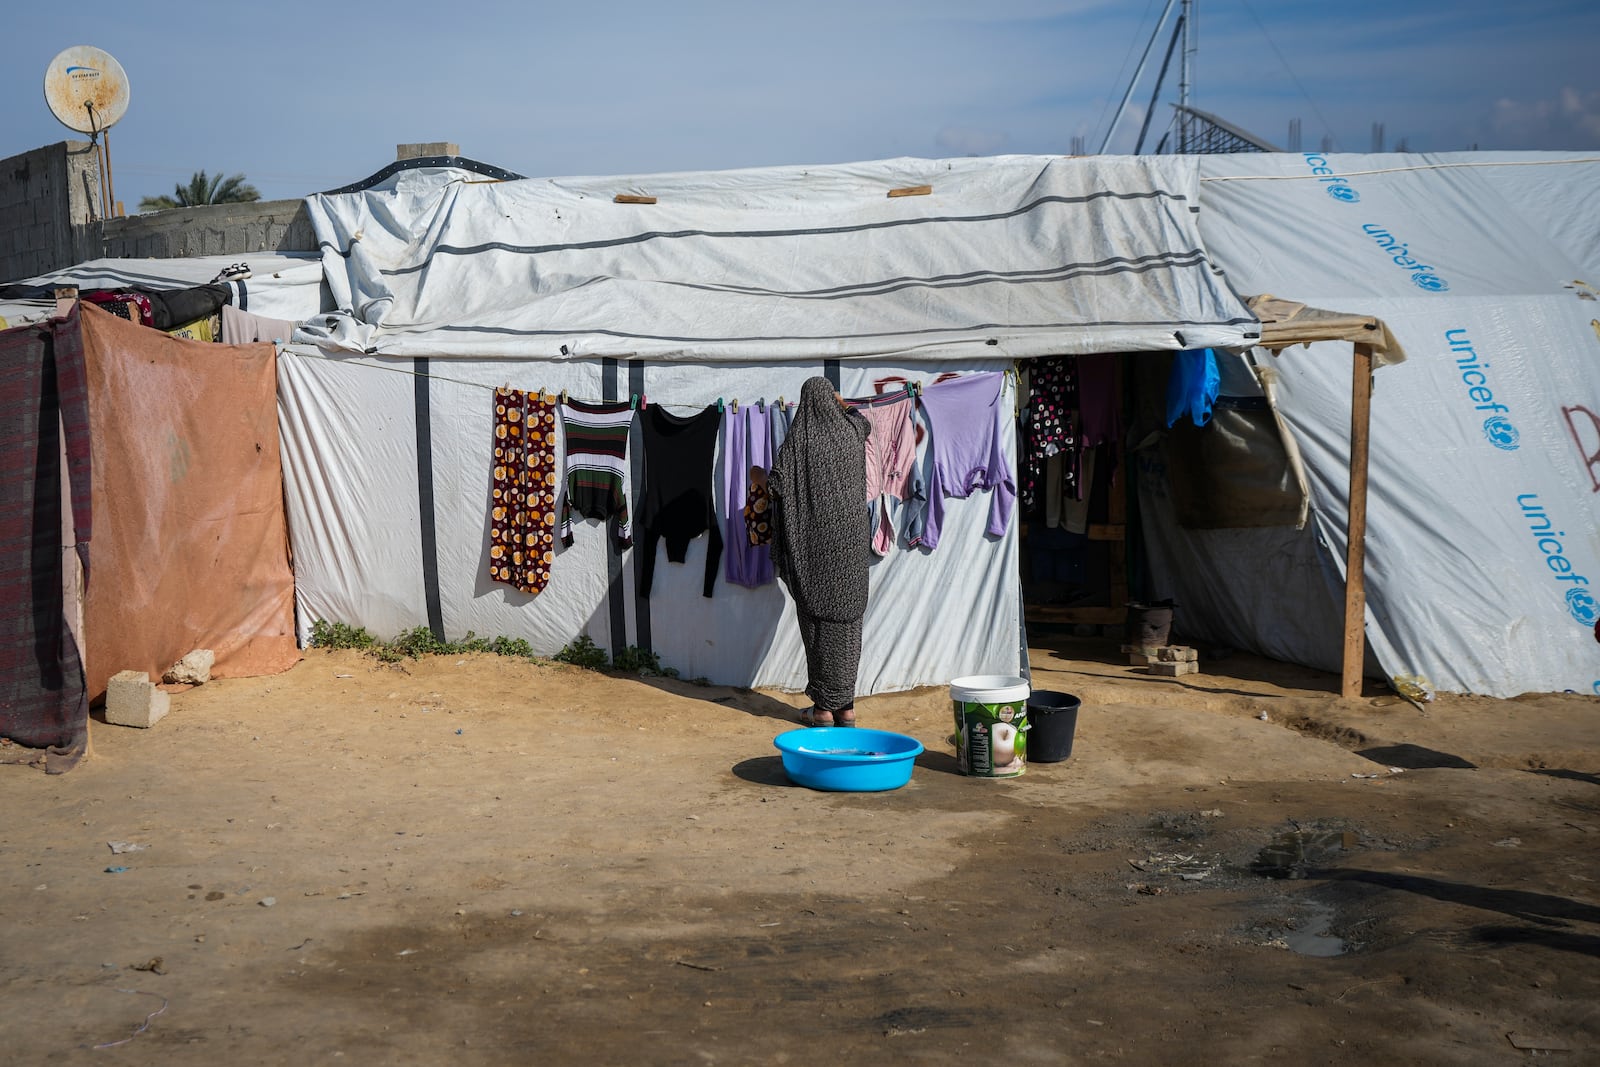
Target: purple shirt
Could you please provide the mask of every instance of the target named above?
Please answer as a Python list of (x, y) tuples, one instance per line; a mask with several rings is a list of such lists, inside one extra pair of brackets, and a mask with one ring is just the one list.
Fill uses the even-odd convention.
[(1003, 435), (1012, 432), (1010, 413), (1002, 410), (1004, 372), (982, 372), (930, 385), (920, 395), (931, 438), (925, 462), (928, 516), (925, 527), (913, 544), (930, 550), (937, 547), (947, 498), (966, 498), (976, 490), (993, 490), (987, 534), (1001, 537), (1008, 528), (1016, 496), (1015, 474), (1002, 449)]

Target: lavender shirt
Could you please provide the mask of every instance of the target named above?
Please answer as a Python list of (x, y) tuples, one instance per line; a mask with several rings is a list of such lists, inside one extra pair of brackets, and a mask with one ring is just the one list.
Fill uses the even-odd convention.
[(766, 407), (753, 404), (725, 414), (723, 481), (726, 505), (724, 566), (727, 581), (753, 588), (773, 582), (775, 575), (768, 544), (751, 545), (742, 511), (747, 501), (751, 466), (771, 469), (776, 452), (772, 439), (772, 424)]
[(983, 372), (929, 385), (921, 394), (921, 405), (931, 435), (924, 463), (927, 522), (911, 544), (931, 550), (938, 546), (947, 497), (964, 499), (976, 490), (993, 490), (987, 534), (1001, 537), (1008, 528), (1017, 493), (1014, 472), (1003, 451), (1003, 434), (1014, 432), (1009, 412), (1002, 410), (1004, 372)]

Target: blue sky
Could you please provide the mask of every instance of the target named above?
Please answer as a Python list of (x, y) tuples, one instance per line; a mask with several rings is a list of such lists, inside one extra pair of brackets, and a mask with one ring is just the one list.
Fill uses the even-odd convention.
[[(496, 2), (425, 3), (115, 4), (81, 2), (15, 7), (7, 13), (8, 59), (0, 73), (0, 158), (72, 136), (48, 113), (40, 90), (47, 62), (67, 45), (94, 44), (116, 55), (132, 82), (132, 107), (111, 136), (118, 198), (132, 211), (141, 196), (166, 192), (197, 169), (244, 173), (267, 198), (292, 197), (361, 179), (393, 159), (397, 142), (454, 140), (465, 155), (531, 175), (626, 174), (916, 156), (1068, 152), (1076, 135), (1094, 151), (1165, 0), (814, 0), (805, 4), (610, 1), (586, 5)], [(1384, 122), (1389, 147), (1404, 137), (1412, 150), (1600, 148), (1600, 2), (1463, 0), (1448, 4), (1368, 0), (1200, 0), (1192, 104), (1285, 146), (1289, 119), (1301, 119), (1304, 147), (1367, 152), (1374, 122)], [(1162, 46), (1109, 150), (1130, 151)], [(1153, 142), (1171, 113), (1162, 102), (1153, 121)]]

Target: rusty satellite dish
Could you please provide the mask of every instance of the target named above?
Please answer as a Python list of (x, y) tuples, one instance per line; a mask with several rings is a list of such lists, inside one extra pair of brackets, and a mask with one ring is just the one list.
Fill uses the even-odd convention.
[(118, 61), (108, 53), (97, 47), (83, 45), (66, 48), (49, 63), (44, 80), (44, 92), (47, 103), (55, 117), (69, 129), (93, 135), (103, 132), (118, 122), (127, 110), (130, 92), (127, 76)]

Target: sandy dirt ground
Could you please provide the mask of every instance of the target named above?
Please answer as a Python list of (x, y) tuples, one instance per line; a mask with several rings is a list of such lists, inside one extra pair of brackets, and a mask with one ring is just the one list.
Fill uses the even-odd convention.
[(928, 746), (906, 788), (879, 794), (818, 793), (788, 784), (772, 742), (802, 698), (471, 656), (431, 658), (390, 669), (357, 654), (314, 652), (278, 678), (218, 681), (174, 695), (171, 714), (149, 731), (94, 724), (92, 758), (64, 777), (0, 766), (1, 1050), (6, 1063), (273, 1064), (794, 1063), (1505, 1064), (1544, 1054), (1575, 1065), (1600, 1061), (1600, 700), (1562, 695), (1504, 701), (1445, 696), (1421, 710), (1375, 688), (1360, 702), (1326, 696), (1334, 679), (1237, 654), (1179, 680), (1120, 664), (1113, 641), (1065, 640), (1033, 650), (1034, 685), (1083, 697), (1073, 757), (1004, 781), (958, 774), (946, 691), (924, 690), (861, 701), (861, 724), (911, 733)]

